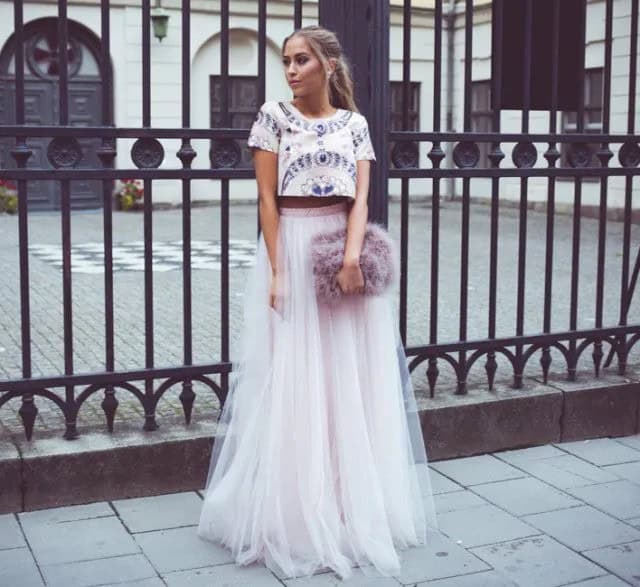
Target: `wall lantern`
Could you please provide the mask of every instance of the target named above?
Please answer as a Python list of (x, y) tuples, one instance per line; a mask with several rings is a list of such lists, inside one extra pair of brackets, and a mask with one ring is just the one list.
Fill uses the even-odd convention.
[(165, 10), (161, 6), (157, 6), (152, 9), (151, 13), (151, 17), (153, 29), (154, 36), (161, 42), (163, 38), (167, 35), (167, 32), (169, 16)]

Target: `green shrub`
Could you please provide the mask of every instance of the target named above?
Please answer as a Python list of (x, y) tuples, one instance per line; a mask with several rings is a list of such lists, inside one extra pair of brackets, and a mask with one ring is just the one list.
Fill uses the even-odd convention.
[(0, 213), (5, 212), (11, 214), (15, 214), (18, 209), (18, 200), (15, 185), (8, 180), (0, 179)]

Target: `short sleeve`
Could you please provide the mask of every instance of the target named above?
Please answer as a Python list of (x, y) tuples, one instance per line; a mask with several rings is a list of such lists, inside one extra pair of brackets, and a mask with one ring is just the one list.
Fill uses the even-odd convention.
[(281, 129), (271, 107), (271, 103), (265, 102), (261, 107), (257, 114), (250, 131), (247, 143), (249, 147), (254, 147), (276, 153), (278, 152), (281, 133)]
[(365, 117), (360, 114), (354, 122), (351, 130), (355, 156), (355, 160), (376, 160), (375, 154), (371, 140), (367, 121)]

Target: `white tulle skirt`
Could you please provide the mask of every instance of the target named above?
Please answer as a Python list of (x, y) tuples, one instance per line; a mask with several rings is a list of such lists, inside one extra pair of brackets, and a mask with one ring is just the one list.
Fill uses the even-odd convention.
[(401, 564), (398, 550), (427, 543), (427, 526), (437, 527), (424, 443), (414, 395), (390, 297), (350, 295), (332, 306), (317, 302), (308, 253), (310, 240), (314, 232), (347, 226), (348, 204), (341, 203), (317, 208), (281, 208), (278, 236), (278, 265), (283, 272), (284, 296), (277, 312), (268, 305), (271, 268), (263, 236), (259, 237), (256, 258), (245, 287), (244, 323), (235, 354), (228, 394), (219, 418), (197, 533), (202, 538), (229, 547), (238, 565), (261, 561), (280, 576), (297, 577), (332, 568), (343, 580), (349, 577), (357, 564), (367, 576), (398, 574)]

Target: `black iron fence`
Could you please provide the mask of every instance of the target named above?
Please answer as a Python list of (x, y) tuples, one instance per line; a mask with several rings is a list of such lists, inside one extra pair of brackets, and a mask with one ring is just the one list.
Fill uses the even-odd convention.
[[(13, 398), (21, 398), (20, 412), (28, 439), (32, 436), (38, 396), (55, 403), (64, 414), (67, 440), (77, 437), (77, 414), (89, 397), (101, 391), (108, 429), (112, 431), (120, 390), (135, 396), (144, 408), (144, 430), (156, 430), (156, 407), (167, 390), (179, 385), (186, 423), (190, 422), (195, 397), (193, 382), (207, 385), (224, 403), (231, 366), (229, 342), (229, 182), (253, 177), (253, 170), (241, 167), (238, 142), (247, 138), (247, 129), (231, 128), (229, 112), (229, 0), (220, 1), (220, 96), (216, 128), (192, 128), (190, 104), (191, 70), (191, 10), (189, 0), (181, 1), (181, 128), (151, 127), (151, 0), (141, 0), (142, 126), (135, 128), (115, 127), (113, 115), (113, 83), (109, 1), (100, 1), (101, 35), (98, 58), (103, 90), (100, 94), (101, 121), (81, 128), (70, 123), (70, 73), (76, 53), (70, 43), (66, 1), (59, 0), (56, 27), (49, 34), (48, 74), (56, 78), (58, 120), (35, 124), (25, 116), (26, 52), (29, 24), (24, 22), (22, 1), (14, 0), (15, 33), (6, 45), (13, 49), (15, 68), (2, 79), (13, 109), (13, 121), (0, 127), (2, 177), (16, 182), (19, 204), (18, 215), (22, 377), (0, 382), (0, 408)], [(464, 2), (464, 86), (463, 131), (442, 130), (443, 65), (453, 67), (442, 33), (451, 34), (453, 15), (443, 14), (443, 0), (435, 0), (434, 10), (422, 11), (433, 21), (433, 115), (431, 131), (389, 131), (389, 11), (396, 10), (402, 18), (402, 92), (404, 105), (409, 103), (411, 80), (412, 5), (408, 0), (398, 7), (385, 0), (365, 0), (351, 3), (340, 0), (319, 0), (319, 21), (342, 34), (353, 61), (360, 106), (369, 119), (376, 152), (385, 153), (392, 142), (391, 167), (381, 155), (374, 167), (370, 208), (372, 218), (387, 222), (386, 180), (397, 177), (401, 185), (401, 236), (400, 333), (407, 342), (409, 199), (410, 180), (427, 177), (431, 186), (428, 344), (407, 347), (412, 371), (425, 365), (431, 396), (437, 384), (440, 360), (455, 369), (458, 393), (465, 393), (470, 368), (483, 357), (490, 389), (494, 384), (498, 354), (506, 358), (512, 369), (514, 387), (522, 387), (524, 368), (538, 355), (545, 380), (549, 372), (552, 348), (560, 352), (569, 378), (575, 377), (579, 357), (591, 349), (596, 374), (615, 357), (620, 373), (625, 371), (628, 354), (640, 338), (640, 321), (628, 314), (640, 267), (640, 251), (633, 257), (631, 238), (633, 183), (640, 161), (640, 151), (635, 127), (637, 63), (638, 3), (634, 2), (629, 20), (628, 125), (626, 134), (610, 134), (613, 0), (603, 0), (606, 8), (602, 133), (586, 133), (583, 124), (584, 95), (580, 95), (576, 134), (561, 133), (556, 126), (557, 94), (552, 92), (548, 133), (530, 133), (527, 98), (531, 84), (532, 0), (524, 0), (523, 106), (521, 132), (501, 133), (501, 10), (505, 0), (494, 0), (493, 56), (496, 67), (491, 83), (493, 102), (491, 132), (471, 132), (473, 1)], [(64, 375), (33, 377), (32, 363), (28, 210), (29, 192), (43, 182), (54, 182), (59, 188), (64, 324)], [(79, 181), (99, 181), (103, 214), (104, 270), (104, 370), (96, 373), (78, 373), (74, 367), (71, 237), (73, 188)], [(113, 181), (131, 175), (144, 181), (144, 306), (145, 354), (137, 370), (117, 371), (114, 351), (113, 214)], [(181, 181), (183, 328), (181, 365), (154, 365), (154, 295), (152, 209), (154, 180), (176, 179)], [(220, 180), (221, 277), (219, 310), (221, 346), (218, 362), (194, 365), (193, 350), (191, 249), (192, 182), (205, 179)], [(452, 178), (462, 180), (458, 338), (444, 343), (438, 339), (439, 255), (442, 183)], [(477, 178), (491, 179), (487, 334), (484, 340), (467, 339), (471, 181)], [(500, 187), (505, 178), (520, 178), (516, 321), (512, 336), (496, 336)], [(543, 330), (535, 335), (525, 333), (528, 185), (530, 178), (545, 178), (547, 183), (544, 287)], [(554, 227), (556, 180), (560, 176), (573, 178), (573, 224), (569, 328), (553, 332), (551, 324), (554, 254)], [(600, 180), (599, 230), (594, 328), (577, 329), (582, 185), (588, 177)], [(604, 289), (608, 180), (616, 175), (626, 179), (618, 325), (603, 324)], [(258, 74), (257, 105), (266, 99), (267, 0), (257, 1)], [(135, 139), (130, 155), (136, 169), (116, 169), (116, 139)], [(180, 139), (179, 168), (160, 168), (165, 155), (161, 139)], [(191, 168), (196, 152), (191, 142), (200, 139), (211, 140), (209, 168)], [(559, 56), (560, 17), (558, 8), (551, 11), (550, 55)], [(96, 141), (95, 154), (99, 165), (81, 165), (89, 142)], [(546, 167), (535, 167), (538, 156), (534, 143), (547, 142)], [(46, 158), (34, 167), (34, 140), (46, 143)], [(293, 2), (292, 28), (302, 25), (302, 1)], [(501, 146), (513, 143), (512, 167), (500, 167), (506, 156)], [(568, 145), (570, 167), (559, 168), (560, 146)], [(480, 167), (480, 144), (488, 144), (489, 167)], [(419, 143), (429, 143), (428, 161), (421, 165)], [(558, 67), (553, 70), (551, 88), (558, 88)], [(404, 108), (403, 128), (409, 128), (409, 112)], [(589, 144), (598, 144), (594, 166)], [(608, 166), (616, 155), (620, 166)]]
[[(488, 386), (492, 388), (497, 367), (496, 354), (504, 355), (513, 370), (513, 388), (522, 387), (524, 367), (538, 355), (545, 383), (551, 366), (551, 349), (559, 350), (569, 379), (575, 379), (578, 359), (591, 348), (596, 375), (617, 356), (619, 373), (625, 373), (628, 354), (640, 338), (640, 323), (628, 315), (640, 268), (640, 250), (635, 254), (635, 264), (631, 270), (631, 225), (634, 176), (638, 175), (640, 152), (635, 126), (637, 113), (636, 96), (638, 39), (638, 2), (632, 3), (629, 21), (626, 134), (610, 134), (613, 10), (614, 0), (605, 0), (604, 73), (602, 132), (595, 135), (584, 131), (584, 50), (577, 68), (577, 134), (562, 134), (557, 127), (560, 48), (561, 31), (561, 2), (545, 2), (544, 39), (549, 45), (550, 88), (549, 132), (532, 134), (529, 129), (534, 27), (534, 0), (519, 1), (523, 20), (507, 23), (523, 41), (523, 53), (519, 62), (522, 104), (521, 132), (501, 133), (501, 109), (503, 60), (512, 59), (503, 46), (505, 0), (493, 0), (493, 10), (491, 95), (493, 99), (491, 132), (471, 133), (474, 8), (471, 0), (464, 1), (464, 66), (463, 132), (441, 132), (443, 2), (435, 1), (433, 132), (391, 132), (389, 138), (397, 143), (391, 156), (396, 167), (389, 176), (402, 179), (402, 263), (400, 325), (404, 337), (407, 329), (407, 263), (409, 187), (410, 178), (428, 178), (432, 180), (429, 344), (406, 348), (412, 370), (425, 362), (432, 396), (438, 376), (438, 359), (446, 361), (456, 373), (459, 393), (466, 393), (466, 383), (471, 367), (484, 356)], [(438, 341), (438, 301), (440, 193), (443, 178), (462, 178), (459, 299), (459, 340), (443, 344)], [(472, 178), (491, 178), (491, 223), (489, 241), (488, 337), (484, 340), (467, 340), (468, 304), (470, 192)], [(520, 177), (519, 218), (515, 331), (512, 337), (496, 338), (498, 259), (498, 218), (501, 178)], [(547, 178), (543, 327), (540, 334), (525, 335), (528, 184), (530, 178)], [(571, 274), (569, 330), (561, 332), (551, 330), (554, 253), (554, 226), (556, 179), (569, 176), (573, 179), (573, 211), (572, 252), (568, 270)], [(597, 285), (594, 329), (577, 329), (581, 228), (582, 189), (585, 178), (599, 177), (600, 185)], [(604, 302), (604, 283), (608, 179), (615, 176), (625, 177), (624, 233), (621, 258), (622, 263), (618, 325), (603, 325)], [(404, 3), (403, 31), (403, 103), (408, 104), (410, 82), (412, 15), (409, 2)], [(573, 23), (583, 48), (585, 43), (586, 3), (576, 2), (578, 21)], [(420, 167), (416, 143), (422, 141), (432, 143), (428, 156), (432, 167)], [(502, 168), (504, 143), (515, 143), (511, 153), (513, 168)], [(548, 167), (534, 167), (538, 158), (535, 142), (548, 143), (543, 155)], [(490, 168), (481, 168), (479, 143), (488, 143)], [(443, 168), (443, 143), (453, 144), (451, 166)], [(567, 144), (569, 167), (559, 168), (560, 146)], [(600, 166), (594, 166), (590, 143), (600, 145), (595, 154)], [(615, 154), (616, 150), (620, 167), (608, 166)], [(404, 129), (409, 123), (405, 108)], [(603, 362), (605, 345), (609, 354)]]

